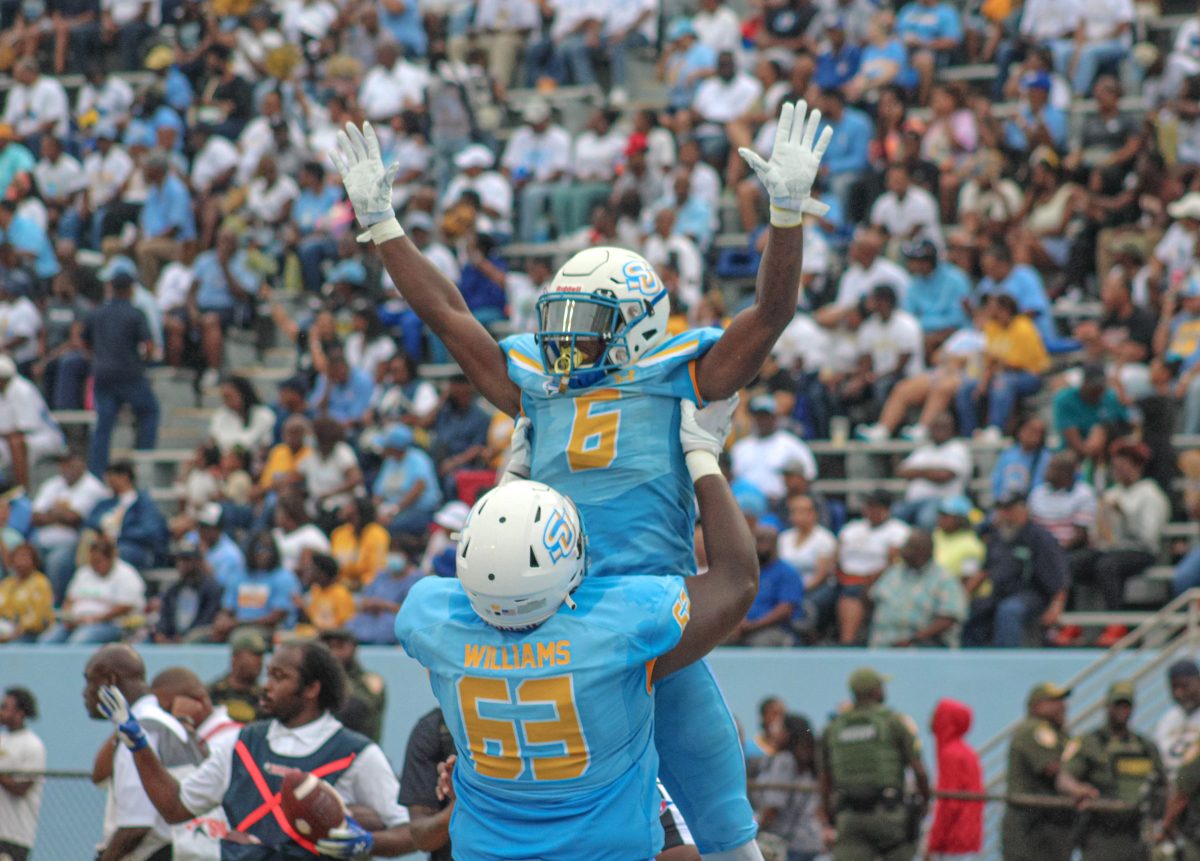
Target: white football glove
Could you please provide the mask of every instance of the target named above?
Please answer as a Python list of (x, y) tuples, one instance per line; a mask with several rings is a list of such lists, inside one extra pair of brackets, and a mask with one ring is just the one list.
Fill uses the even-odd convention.
[(114, 726), (120, 739), (130, 750), (135, 752), (147, 746), (148, 739), (138, 720), (130, 711), (126, 698), (116, 686), (103, 685), (98, 690), (99, 710)]
[(815, 109), (806, 115), (808, 105), (802, 100), (796, 104), (786, 103), (782, 106), (770, 159), (765, 161), (751, 149), (739, 147), (739, 153), (754, 171), (768, 192), (772, 225), (778, 227), (794, 227), (800, 224), (805, 213), (822, 216), (829, 210), (829, 205), (812, 199), (811, 192), (823, 156), (832, 136), (832, 128), (826, 128), (817, 140), (817, 133), (821, 120), (821, 112)]
[(719, 457), (730, 434), (733, 414), (738, 402), (738, 394), (729, 398), (712, 402), (699, 410), (691, 400), (681, 400), (680, 440), (685, 454), (698, 451), (708, 452), (715, 457)]
[(509, 449), (509, 456), (504, 473), (497, 485), (503, 485), (513, 480), (528, 479), (531, 473), (531, 465), (532, 459), (531, 446), (532, 424), (530, 419), (526, 416), (520, 416), (515, 423)]
[(339, 131), (337, 149), (329, 155), (341, 177), (359, 224), (365, 228), (395, 217), (392, 201), (392, 185), (399, 168), (398, 162), (385, 169), (381, 156), (378, 139), (370, 123), (365, 121), (361, 130), (348, 121), (343, 131)]

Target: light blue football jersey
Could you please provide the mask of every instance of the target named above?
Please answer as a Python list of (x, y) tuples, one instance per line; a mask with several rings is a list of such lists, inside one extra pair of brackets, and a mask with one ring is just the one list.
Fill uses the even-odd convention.
[(512, 335), (500, 343), (508, 358), (509, 377), (522, 389), (522, 408), (533, 424), (531, 477), (570, 497), (580, 509), (589, 544), (589, 575), (644, 575), (647, 571), (683, 576), (696, 573), (693, 550), (694, 492), (679, 440), (680, 399), (685, 398), (702, 405), (696, 382), (696, 362), (722, 334), (719, 328), (704, 328), (676, 335), (629, 367), (615, 372), (588, 387), (559, 390), (560, 377), (544, 374), (533, 334)]
[(659, 797), (655, 782), (659, 762), (653, 741), (654, 699), (649, 681), (654, 661), (678, 643), (691, 606), (681, 577), (585, 577), (573, 596), (577, 609), (562, 608), (546, 622), (531, 631), (507, 632), (487, 625), (474, 613), (458, 580), (430, 577), (419, 581), (409, 593), (396, 619), (396, 636), (409, 655), (426, 667), (459, 756), (454, 775), (457, 802), (450, 826), (455, 858), (461, 861), (630, 861), (653, 858), (663, 846)]

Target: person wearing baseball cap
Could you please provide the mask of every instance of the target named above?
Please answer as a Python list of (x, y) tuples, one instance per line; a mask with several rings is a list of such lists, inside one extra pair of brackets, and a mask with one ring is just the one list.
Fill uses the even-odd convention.
[(1088, 811), (1086, 828), (1081, 830), (1082, 861), (1104, 861), (1120, 859), (1148, 859), (1148, 852), (1142, 837), (1143, 816), (1142, 805), (1146, 799), (1161, 799), (1166, 785), (1165, 769), (1154, 741), (1130, 729), (1135, 699), (1135, 684), (1131, 681), (1116, 681), (1107, 691), (1105, 724), (1069, 742), (1064, 750), (1062, 767), (1056, 779), (1057, 790), (1077, 801), (1098, 798), (1124, 803), (1130, 809), (1123, 811), (1101, 809)]
[(1166, 680), (1173, 703), (1159, 720), (1155, 728), (1154, 739), (1162, 757), (1169, 780), (1174, 780), (1187, 754), (1200, 740), (1200, 665), (1191, 658), (1181, 658), (1168, 667)]
[[(1065, 731), (1067, 689), (1049, 682), (1042, 682), (1032, 687), (1027, 698), (1027, 717), (1018, 724), (1011, 737), (1007, 763), (1007, 791), (1010, 796), (1052, 796), (1057, 794), (1056, 780), (1069, 737)], [(1030, 806), (1015, 798), (1007, 803), (1001, 827), (1002, 852), (1005, 859), (1024, 859), (1043, 858), (1047, 861), (1069, 861), (1073, 847), (1074, 810)]]
[(244, 723), (249, 723), (259, 719), (261, 715), (260, 699), (264, 689), (260, 683), (264, 662), (264, 656), (268, 650), (268, 642), (262, 634), (252, 629), (243, 628), (230, 637), (230, 668), (226, 674), (208, 685), (208, 690), (214, 705), (225, 705), (232, 719)]
[(929, 780), (923, 764), (917, 727), (912, 718), (886, 707), (884, 687), (889, 678), (868, 667), (857, 668), (847, 682), (853, 699), (851, 707), (832, 717), (821, 739), (824, 750), (820, 780), (823, 819), (838, 832), (832, 850), (838, 858), (911, 857), (916, 853), (915, 833), (909, 829), (910, 811), (904, 801), (905, 769), (911, 769), (915, 782), (920, 815), (924, 813), (930, 798)]
[(1021, 99), (1016, 116), (1004, 123), (1003, 137), (1006, 147), (1017, 152), (1029, 152), (1031, 148), (1031, 132), (1036, 129), (1049, 136), (1056, 151), (1066, 150), (1068, 127), (1066, 113), (1050, 104), (1050, 95), (1052, 80), (1047, 71), (1029, 71), (1020, 80)]

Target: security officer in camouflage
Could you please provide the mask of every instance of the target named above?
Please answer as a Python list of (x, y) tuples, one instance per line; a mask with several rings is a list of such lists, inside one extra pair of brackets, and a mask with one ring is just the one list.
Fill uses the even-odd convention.
[(262, 717), (260, 700), (264, 690), (259, 681), (262, 675), (265, 653), (269, 650), (266, 638), (256, 630), (244, 628), (233, 635), (230, 641), (231, 660), (230, 671), (224, 676), (211, 683), (208, 688), (210, 697), (214, 705), (226, 705), (230, 718), (241, 723), (250, 723)]
[[(1061, 768), (1062, 756), (1068, 740), (1065, 731), (1067, 690), (1051, 683), (1043, 683), (1032, 688), (1027, 701), (1027, 717), (1017, 726), (1010, 743), (1007, 772), (1007, 791), (1009, 795), (1033, 795), (1057, 797), (1056, 780)], [(1002, 861), (1068, 861), (1073, 851), (1074, 811), (1068, 808), (1046, 808), (1030, 806), (1010, 800), (1006, 807), (1001, 829)]]
[[(849, 684), (854, 706), (832, 718), (823, 735), (824, 753), (820, 778), (823, 817), (837, 832), (832, 851), (832, 861), (911, 861), (915, 853), (920, 821), (929, 802), (929, 781), (921, 760), (917, 728), (912, 719), (884, 706), (884, 678), (870, 668), (860, 668), (850, 676)], [(910, 805), (905, 798), (905, 771), (911, 767), (919, 797)]]
[(364, 735), (378, 743), (381, 736), (383, 718), (386, 706), (386, 689), (384, 680), (379, 674), (366, 671), (356, 659), (357, 637), (347, 629), (334, 629), (322, 632), (320, 638), (342, 665), (347, 677), (348, 685), (344, 705), (335, 715), (345, 726)]
[(1149, 861), (1150, 849), (1143, 837), (1144, 818), (1148, 814), (1157, 818), (1165, 782), (1165, 770), (1156, 745), (1147, 738), (1132, 731), (1129, 726), (1133, 711), (1135, 690), (1132, 682), (1116, 682), (1110, 687), (1107, 698), (1107, 720), (1105, 725), (1069, 742), (1063, 754), (1063, 766), (1055, 782), (1059, 791), (1077, 800), (1095, 798), (1118, 801), (1130, 806), (1129, 812), (1106, 811), (1102, 809), (1085, 810), (1078, 830), (1083, 861)]

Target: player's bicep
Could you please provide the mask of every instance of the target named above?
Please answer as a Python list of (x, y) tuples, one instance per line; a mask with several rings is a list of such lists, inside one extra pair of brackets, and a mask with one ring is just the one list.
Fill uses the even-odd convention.
[(705, 573), (686, 579), (686, 618), (679, 641), (671, 650), (661, 656), (655, 664), (652, 679), (657, 681), (697, 661), (726, 639), (744, 615), (739, 597), (731, 593), (729, 579)]

